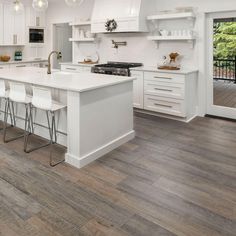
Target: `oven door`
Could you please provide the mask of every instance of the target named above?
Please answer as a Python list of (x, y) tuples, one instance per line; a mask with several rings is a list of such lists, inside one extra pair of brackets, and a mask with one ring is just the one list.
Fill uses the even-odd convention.
[(40, 44), (44, 43), (44, 29), (40, 29), (30, 28), (29, 31), (29, 43), (42, 43)]

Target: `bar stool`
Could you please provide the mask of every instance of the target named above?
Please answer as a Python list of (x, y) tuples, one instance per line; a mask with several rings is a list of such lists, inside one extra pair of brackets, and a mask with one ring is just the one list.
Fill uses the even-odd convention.
[(25, 122), (24, 120), (25, 126), (25, 131), (28, 127), (28, 131), (30, 129), (32, 134), (33, 133), (33, 129), (32, 122), (28, 122), (28, 121), (32, 121), (32, 117), (30, 117), (29, 109), (31, 101), (31, 96), (27, 95), (25, 86), (23, 83), (13, 82), (9, 82), (10, 87), (8, 99), (6, 101), (5, 108), (4, 121), (3, 136), (3, 140), (5, 143), (16, 140), (25, 136), (25, 132), (22, 134), (18, 136), (8, 139), (7, 138), (7, 123), (9, 114), (10, 114), (12, 123), (12, 126), (16, 126), (16, 118), (14, 108), (14, 103), (17, 104), (21, 104), (25, 105)]
[[(2, 106), (2, 100), (4, 101), (4, 105), (5, 107), (4, 112), (3, 110), (4, 115), (3, 122), (5, 118), (6, 105), (7, 107), (8, 103), (7, 105), (8, 101), (9, 95), (9, 90), (6, 89), (6, 85), (4, 80), (0, 80), (0, 102)], [(11, 126), (13, 126), (13, 119), (12, 114), (10, 111)], [(0, 128), (0, 130), (3, 130), (3, 128)]]
[(53, 144), (57, 144), (57, 134), (55, 116), (55, 112), (57, 112), (67, 107), (66, 106), (58, 102), (52, 100), (52, 97), (51, 90), (46, 88), (38, 87), (33, 87), (33, 93), (32, 102), (30, 107), (30, 111), (31, 115), (28, 118), (32, 117), (32, 110), (34, 109), (38, 109), (42, 110), (46, 112), (47, 122), (48, 123), (49, 135), (50, 139), (48, 143), (35, 147), (31, 149), (28, 149), (28, 138), (30, 133), (28, 129), (26, 132), (26, 136), (24, 146), (24, 151), (27, 153), (34, 151), (47, 146), (50, 146), (50, 160), (49, 162), (50, 166), (54, 167), (59, 164), (65, 161), (64, 159), (60, 161), (55, 163), (53, 162), (52, 151)]

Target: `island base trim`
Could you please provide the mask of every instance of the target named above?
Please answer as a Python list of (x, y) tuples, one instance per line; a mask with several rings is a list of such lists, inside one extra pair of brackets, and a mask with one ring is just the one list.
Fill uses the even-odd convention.
[(135, 132), (134, 130), (110, 142), (96, 150), (92, 152), (81, 157), (78, 157), (72, 154), (68, 153), (66, 153), (65, 158), (65, 162), (77, 168), (82, 168), (92, 162), (103, 156), (108, 153), (131, 140), (135, 137)]

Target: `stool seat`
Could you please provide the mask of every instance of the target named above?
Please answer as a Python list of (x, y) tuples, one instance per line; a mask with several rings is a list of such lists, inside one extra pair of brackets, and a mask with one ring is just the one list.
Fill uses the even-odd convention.
[(53, 100), (52, 101), (50, 108), (48, 108), (50, 107), (46, 108), (44, 106), (37, 104), (38, 105), (32, 104), (33, 106), (34, 107), (42, 110), (55, 112), (56, 111), (66, 108), (66, 105), (63, 104)]

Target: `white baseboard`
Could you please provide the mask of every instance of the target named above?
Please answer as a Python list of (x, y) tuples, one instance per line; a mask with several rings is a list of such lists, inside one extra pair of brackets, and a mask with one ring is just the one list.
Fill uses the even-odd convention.
[(66, 163), (67, 163), (77, 168), (81, 168), (87, 165), (92, 162), (108, 153), (131, 140), (135, 137), (135, 131), (132, 131), (110, 142), (96, 150), (92, 152), (81, 157), (78, 157), (73, 155), (69, 153), (66, 154), (65, 159)]

